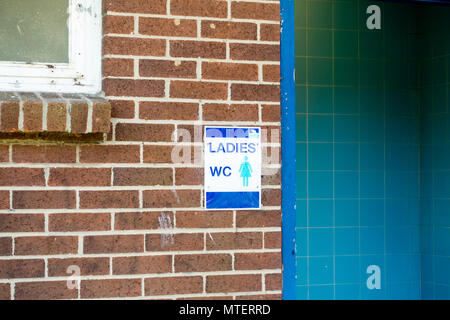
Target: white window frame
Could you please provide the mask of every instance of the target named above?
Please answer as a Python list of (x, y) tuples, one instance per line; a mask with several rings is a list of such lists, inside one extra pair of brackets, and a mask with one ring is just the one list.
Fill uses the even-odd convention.
[(83, 93), (88, 94), (98, 94), (101, 90), (101, 53), (102, 31), (102, 0), (69, 0), (69, 17), (68, 21), (69, 39), (69, 63), (30, 63), (7, 61), (0, 61), (0, 91), (31, 92)]

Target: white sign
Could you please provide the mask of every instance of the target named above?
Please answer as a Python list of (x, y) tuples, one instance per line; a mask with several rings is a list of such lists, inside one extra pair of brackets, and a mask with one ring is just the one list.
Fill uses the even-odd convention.
[(205, 182), (205, 208), (210, 210), (227, 209), (259, 209), (261, 206), (261, 164), (262, 160), (261, 151), (261, 129), (254, 127), (206, 127), (204, 141), (205, 153), (204, 157), (205, 165), (205, 170), (204, 174)]

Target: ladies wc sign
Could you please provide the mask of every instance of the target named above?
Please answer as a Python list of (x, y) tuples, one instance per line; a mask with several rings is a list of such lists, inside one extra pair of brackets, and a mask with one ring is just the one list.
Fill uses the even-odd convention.
[(261, 205), (261, 165), (262, 161), (261, 150), (261, 129), (257, 127), (205, 127), (204, 140), (204, 157), (205, 165), (204, 169), (205, 197), (205, 209), (209, 210), (246, 209), (260, 209)]

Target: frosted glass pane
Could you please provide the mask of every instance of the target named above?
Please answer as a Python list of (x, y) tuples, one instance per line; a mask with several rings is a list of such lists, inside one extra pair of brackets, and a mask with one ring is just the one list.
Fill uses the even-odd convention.
[(68, 29), (67, 25), (69, 0), (0, 0), (0, 61), (36, 62), (47, 63), (68, 63)]

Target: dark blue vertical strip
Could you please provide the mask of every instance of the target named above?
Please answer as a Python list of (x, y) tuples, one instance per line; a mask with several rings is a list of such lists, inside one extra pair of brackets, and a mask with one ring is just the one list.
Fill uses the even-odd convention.
[(294, 0), (281, 0), (281, 94), (282, 158), (282, 248), (283, 270), (283, 299), (288, 300), (293, 300), (296, 298), (295, 293), (295, 230), (296, 219), (295, 174), (296, 164), (295, 131), (295, 81), (294, 77), (295, 67), (295, 51)]

